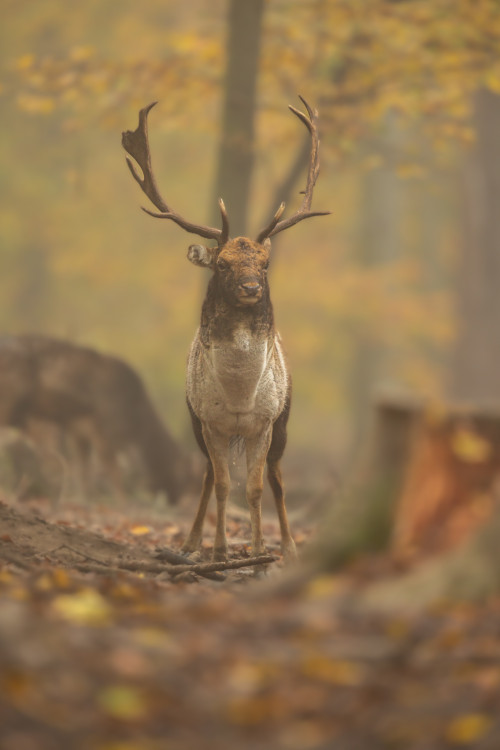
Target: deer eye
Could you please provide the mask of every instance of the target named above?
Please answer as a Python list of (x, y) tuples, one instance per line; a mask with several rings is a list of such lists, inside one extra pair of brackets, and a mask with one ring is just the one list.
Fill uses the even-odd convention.
[(221, 258), (217, 260), (217, 266), (219, 270), (227, 270), (228, 266), (229, 268), (229, 263), (225, 259)]

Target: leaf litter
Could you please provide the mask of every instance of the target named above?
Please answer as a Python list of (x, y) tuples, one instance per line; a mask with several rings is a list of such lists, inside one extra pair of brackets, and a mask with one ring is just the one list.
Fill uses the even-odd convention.
[[(0, 510), (0, 749), (4, 750), (83, 750), (254, 749), (258, 748), (366, 750), (440, 750), (448, 748), (477, 748), (497, 750), (500, 745), (500, 600), (493, 599), (483, 604), (445, 603), (414, 613), (364, 611), (350, 604), (373, 579), (394, 575), (389, 566), (368, 562), (337, 575), (322, 574), (308, 581), (279, 586), (283, 569), (278, 550), (279, 529), (266, 518), (266, 533), (273, 553), (264, 565), (223, 571), (224, 579), (214, 580), (187, 570), (176, 576), (158, 551), (178, 552), (190, 519), (141, 508), (70, 505), (53, 509), (34, 503), (28, 509), (2, 504)], [(247, 523), (239, 513), (227, 520), (232, 561), (249, 560)], [(208, 540), (195, 563), (202, 566), (210, 559)], [(296, 529), (303, 545), (312, 535), (311, 528)]]

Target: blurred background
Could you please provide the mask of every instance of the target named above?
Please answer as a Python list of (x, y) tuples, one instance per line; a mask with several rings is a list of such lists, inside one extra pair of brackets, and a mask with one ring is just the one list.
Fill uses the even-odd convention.
[(374, 392), (478, 403), (500, 402), (500, 7), (497, 0), (268, 0), (112, 1), (4, 0), (0, 38), (0, 102), (2, 106), (0, 149), (0, 316), (2, 333), (38, 332), (67, 339), (122, 357), (141, 373), (166, 424), (181, 443), (193, 445), (184, 396), (185, 358), (198, 321), (207, 274), (187, 263), (186, 250), (193, 238), (172, 223), (153, 220), (138, 209), (147, 202), (126, 168), (120, 132), (136, 128), (138, 109), (158, 99), (149, 121), (153, 166), (163, 197), (188, 219), (200, 223), (217, 223), (217, 197), (224, 197), (235, 233), (254, 237), (283, 199), (293, 213), (305, 185), (309, 140), (304, 128), (286, 109), (302, 95), (320, 111), (321, 169), (312, 207), (333, 214), (307, 221), (276, 237), (271, 275), (272, 300), (293, 373), (294, 395), (286, 469), (289, 479), (320, 493), (358, 452)]

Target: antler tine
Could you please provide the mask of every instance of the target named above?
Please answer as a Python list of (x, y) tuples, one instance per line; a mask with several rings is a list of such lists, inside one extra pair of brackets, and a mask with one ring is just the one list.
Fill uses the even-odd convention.
[(225, 205), (223, 199), (219, 197), (219, 201), (218, 201), (221, 214), (222, 224), (222, 228), (221, 235), (219, 239), (219, 244), (221, 248), (228, 241), (229, 237), (229, 221)]
[(157, 186), (152, 169), (148, 135), (147, 118), (150, 110), (158, 103), (154, 102), (140, 110), (138, 128), (134, 131), (126, 131), (122, 133), (122, 144), (124, 148), (140, 167), (143, 177), (141, 178), (131, 160), (126, 156), (127, 164), (132, 175), (143, 191), (161, 213), (157, 213), (143, 207), (144, 211), (155, 218), (170, 219), (180, 226), (186, 231), (208, 239), (216, 240), (221, 247), (229, 237), (229, 224), (223, 201), (218, 201), (221, 207), (222, 223), (222, 229), (212, 228), (208, 226), (195, 224), (186, 220), (179, 214), (171, 209), (162, 198)]
[(303, 97), (299, 95), (300, 99), (304, 105), (307, 111), (307, 116), (301, 111), (290, 105), (289, 108), (305, 125), (311, 135), (311, 151), (309, 163), (309, 168), (304, 196), (300, 208), (290, 217), (281, 221), (275, 220), (277, 214), (266, 228), (260, 232), (258, 241), (262, 242), (266, 237), (270, 237), (290, 227), (303, 220), (316, 216), (329, 215), (330, 211), (311, 211), (311, 206), (314, 188), (319, 172), (319, 138), (317, 126), (318, 116), (318, 111), (310, 107), (308, 103)]
[(285, 204), (286, 203), (282, 202), (273, 217), (271, 221), (259, 234), (256, 241), (259, 243), (263, 242), (267, 238), (268, 238), (277, 224), (283, 213), (285, 208)]

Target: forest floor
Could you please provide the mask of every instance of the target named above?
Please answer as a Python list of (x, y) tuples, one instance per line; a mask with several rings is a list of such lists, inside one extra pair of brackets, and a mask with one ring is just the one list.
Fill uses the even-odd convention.
[[(440, 750), (444, 748), (500, 749), (500, 599), (483, 604), (442, 603), (420, 611), (383, 612), (351, 606), (373, 582), (398, 573), (389, 559), (363, 560), (340, 575), (319, 575), (305, 580), (286, 573), (279, 555), (279, 532), (275, 519), (264, 519), (265, 539), (276, 561), (228, 571), (208, 579), (190, 571), (179, 574), (157, 554), (165, 547), (178, 552), (187, 531), (192, 508), (175, 511), (145, 506), (65, 503), (55, 507), (40, 499), (18, 504), (0, 501), (0, 750), (254, 750), (328, 750)], [(228, 520), (230, 559), (249, 560), (249, 523), (243, 511), (232, 511)], [(296, 522), (293, 528), (300, 550), (314, 534), (314, 528)], [(209, 561), (214, 519), (209, 517), (200, 561)]]

